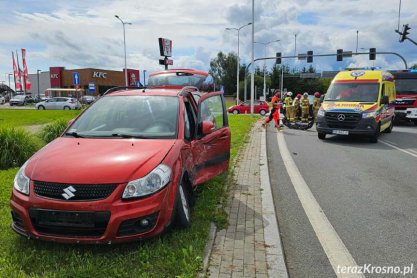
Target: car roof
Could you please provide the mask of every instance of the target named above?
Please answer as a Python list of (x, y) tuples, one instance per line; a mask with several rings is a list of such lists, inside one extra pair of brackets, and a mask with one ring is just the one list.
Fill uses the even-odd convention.
[(156, 89), (139, 89), (125, 90), (123, 89), (106, 94), (105, 96), (132, 96), (142, 95), (163, 96), (178, 96), (178, 95), (181, 90), (177, 89), (163, 89), (160, 88)]

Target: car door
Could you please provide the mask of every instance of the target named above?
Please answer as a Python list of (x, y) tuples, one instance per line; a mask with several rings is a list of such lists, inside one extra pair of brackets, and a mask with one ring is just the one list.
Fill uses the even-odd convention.
[[(192, 143), (192, 150), (194, 163), (193, 178), (195, 184), (200, 184), (214, 177), (228, 169), (230, 154), (230, 145), (231, 135), (229, 127), (224, 97), (222, 92), (215, 92), (213, 93), (205, 94), (200, 98), (198, 103), (197, 138)], [(204, 131), (203, 126), (205, 127), (209, 126), (213, 129)]]
[(56, 109), (56, 104), (57, 98), (52, 98), (48, 100), (47, 100), (45, 104), (46, 108), (46, 109), (50, 110), (52, 109)]

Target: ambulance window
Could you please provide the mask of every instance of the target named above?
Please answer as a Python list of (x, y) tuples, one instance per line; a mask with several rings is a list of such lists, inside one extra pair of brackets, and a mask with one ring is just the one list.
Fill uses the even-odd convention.
[(385, 85), (383, 82), (381, 92), (381, 97), (385, 95)]

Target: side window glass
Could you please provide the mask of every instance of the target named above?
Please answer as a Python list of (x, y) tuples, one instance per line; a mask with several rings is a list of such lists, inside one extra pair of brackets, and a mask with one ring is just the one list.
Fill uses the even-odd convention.
[(195, 116), (196, 118), (194, 111), (190, 102), (190, 100), (186, 100), (184, 104), (185, 105), (184, 118), (185, 121), (184, 134), (185, 139), (190, 140), (192, 140), (195, 135), (195, 130), (196, 126), (195, 121), (196, 123)]
[(381, 95), (382, 96), (386, 95), (385, 94), (385, 84), (382, 84)]
[(206, 99), (202, 102), (201, 103), (199, 113), (200, 124), (203, 121), (211, 121), (214, 125), (216, 130), (217, 129), (224, 127), (224, 113), (223, 104), (222, 100), (221, 95), (217, 95)]

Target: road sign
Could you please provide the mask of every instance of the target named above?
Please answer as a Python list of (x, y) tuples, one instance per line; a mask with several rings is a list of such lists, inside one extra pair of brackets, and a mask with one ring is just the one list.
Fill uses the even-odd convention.
[(74, 72), (72, 73), (73, 81), (73, 85), (80, 85), (80, 76), (78, 72)]
[(94, 82), (90, 82), (88, 85), (88, 92), (92, 93), (96, 92), (96, 86)]

